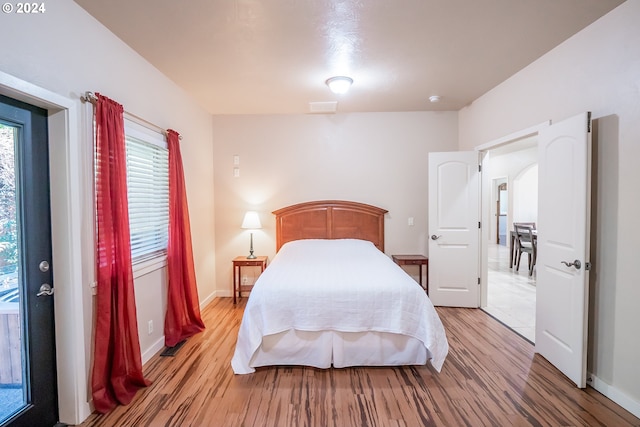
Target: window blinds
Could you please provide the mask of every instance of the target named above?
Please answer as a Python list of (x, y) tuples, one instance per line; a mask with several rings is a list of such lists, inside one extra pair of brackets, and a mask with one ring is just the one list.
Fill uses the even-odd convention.
[(133, 136), (131, 132), (127, 131), (126, 140), (127, 164), (127, 179), (132, 261), (134, 264), (162, 254), (166, 251), (168, 235), (169, 211), (169, 186), (168, 153), (167, 149)]

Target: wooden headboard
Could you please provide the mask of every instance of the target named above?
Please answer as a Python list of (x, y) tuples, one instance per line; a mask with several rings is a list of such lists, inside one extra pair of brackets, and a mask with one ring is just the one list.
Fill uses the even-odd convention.
[(380, 250), (384, 252), (384, 215), (389, 211), (373, 206), (356, 202), (329, 200), (327, 201), (314, 201), (294, 205), (274, 211), (276, 218), (276, 248), (278, 252), (282, 245), (290, 241), (305, 239), (332, 239), (353, 238), (371, 241)]

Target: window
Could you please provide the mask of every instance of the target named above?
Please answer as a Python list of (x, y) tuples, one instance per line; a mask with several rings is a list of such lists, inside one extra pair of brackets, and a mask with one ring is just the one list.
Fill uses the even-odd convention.
[(127, 179), (132, 261), (134, 265), (165, 254), (167, 246), (169, 215), (169, 186), (168, 153), (165, 136), (125, 119), (125, 131), (127, 159)]

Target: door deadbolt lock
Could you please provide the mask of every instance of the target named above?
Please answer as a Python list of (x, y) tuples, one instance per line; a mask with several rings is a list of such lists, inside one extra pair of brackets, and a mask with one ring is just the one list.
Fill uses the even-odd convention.
[(48, 271), (50, 267), (48, 262), (45, 260), (44, 260), (40, 262), (39, 267), (40, 271), (42, 272), (46, 272)]

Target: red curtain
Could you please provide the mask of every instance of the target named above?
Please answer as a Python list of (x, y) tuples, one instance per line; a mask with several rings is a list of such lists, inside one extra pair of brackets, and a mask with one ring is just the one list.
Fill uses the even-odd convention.
[(139, 342), (131, 258), (126, 175), (126, 161), (123, 106), (97, 93), (97, 101), (95, 107), (96, 156), (97, 275), (96, 318), (94, 358), (92, 377), (92, 392), (95, 408), (98, 412), (106, 413), (118, 404), (126, 405), (132, 400), (137, 390), (150, 384), (143, 376)]
[(167, 138), (169, 155), (169, 232), (167, 252), (168, 284), (168, 292), (167, 309), (165, 319), (165, 343), (166, 347), (172, 347), (189, 337), (205, 329), (204, 323), (201, 319), (193, 258), (189, 216), (183, 169), (179, 143), (179, 134), (173, 130), (168, 130)]

